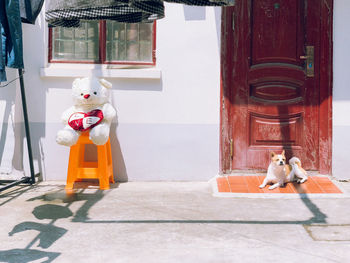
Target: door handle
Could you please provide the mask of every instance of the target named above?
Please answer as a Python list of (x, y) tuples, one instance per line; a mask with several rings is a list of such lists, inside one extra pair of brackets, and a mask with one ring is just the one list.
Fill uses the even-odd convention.
[(300, 56), (300, 59), (305, 60), (305, 66), (306, 76), (309, 77), (314, 77), (314, 46), (306, 46), (306, 55)]

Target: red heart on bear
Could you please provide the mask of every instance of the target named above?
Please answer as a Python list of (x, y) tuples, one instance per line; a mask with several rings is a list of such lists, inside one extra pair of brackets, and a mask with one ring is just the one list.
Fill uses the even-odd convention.
[(86, 131), (94, 127), (100, 123), (103, 119), (103, 113), (101, 110), (97, 109), (89, 112), (88, 113), (80, 112), (73, 113), (70, 117), (68, 121), (69, 126), (78, 131)]

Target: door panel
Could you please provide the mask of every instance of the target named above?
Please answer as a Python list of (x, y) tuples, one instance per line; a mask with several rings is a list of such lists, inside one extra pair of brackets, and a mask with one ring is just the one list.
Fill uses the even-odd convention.
[[(300, 18), (303, 12), (300, 5), (300, 1), (292, 0), (277, 1), (275, 0), (265, 0), (261, 1), (252, 1), (251, 6), (251, 12), (252, 17), (251, 24), (252, 35), (251, 39), (252, 59), (252, 65), (272, 62), (301, 64), (297, 56), (302, 51), (303, 35), (299, 33), (303, 31), (302, 22)], [(288, 44), (288, 48), (284, 47), (287, 42)]]
[[(317, 55), (319, 51), (319, 0), (238, 0), (235, 7), (227, 10), (223, 15), (235, 18), (232, 38), (226, 36), (227, 45), (233, 48), (232, 52), (224, 58), (230, 61), (224, 62), (225, 68), (225, 85), (228, 85), (231, 106), (229, 116), (231, 136), (233, 140), (231, 169), (266, 169), (269, 164), (269, 152), (286, 150), (287, 158), (294, 156), (301, 158), (304, 167), (309, 170), (319, 170), (319, 133), (319, 106), (318, 59)], [(306, 46), (314, 46), (316, 55), (314, 59), (314, 77), (308, 77), (305, 72), (305, 58)]]
[(255, 115), (255, 113), (251, 113), (250, 118), (251, 118), (249, 124), (250, 128), (249, 139), (250, 137), (249, 146), (264, 146), (268, 145), (273, 146), (279, 146), (283, 144), (289, 147), (294, 146), (302, 146), (302, 124), (303, 122), (302, 115), (300, 114), (289, 116), (287, 118), (273, 117), (270, 115)]

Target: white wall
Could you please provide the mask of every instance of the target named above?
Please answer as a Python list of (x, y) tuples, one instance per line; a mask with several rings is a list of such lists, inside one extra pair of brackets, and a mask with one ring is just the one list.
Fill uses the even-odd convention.
[(350, 179), (350, 175), (348, 165), (350, 160), (349, 156), (350, 142), (350, 120), (349, 116), (350, 110), (350, 68), (349, 64), (350, 56), (350, 27), (350, 18), (349, 14), (350, 10), (350, 1), (346, 0), (335, 0), (334, 7), (334, 63), (333, 102), (333, 154), (332, 159), (333, 175), (339, 179)]
[[(221, 12), (220, 8), (206, 7), (192, 7), (175, 4), (166, 4), (166, 18), (157, 21), (157, 69), (161, 71), (161, 77), (152, 79), (108, 78), (113, 84), (112, 102), (117, 109), (119, 122), (118, 127), (114, 126), (111, 135), (116, 178), (123, 181), (160, 180), (207, 180), (217, 174), (219, 169), (219, 136), (220, 34)], [(35, 26), (24, 25), (25, 82), (27, 90), (28, 110), (30, 117), (34, 154), (37, 160), (38, 168), (46, 180), (66, 179), (69, 148), (55, 144), (56, 131), (64, 126), (60, 122), (60, 115), (67, 108), (71, 106), (70, 89), (74, 77), (42, 77), (39, 73), (41, 69), (47, 67), (47, 29), (42, 12)], [(81, 65), (68, 72), (77, 72), (85, 66)], [(55, 76), (55, 69), (50, 68), (50, 74)], [(120, 71), (123, 69), (111, 69), (110, 71)], [(95, 70), (98, 75), (105, 74)]]

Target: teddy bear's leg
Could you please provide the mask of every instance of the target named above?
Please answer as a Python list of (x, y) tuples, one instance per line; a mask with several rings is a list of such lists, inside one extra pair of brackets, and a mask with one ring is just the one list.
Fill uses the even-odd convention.
[(100, 124), (96, 126), (90, 130), (89, 137), (92, 142), (97, 145), (103, 145), (106, 143), (107, 143), (109, 137), (110, 127), (109, 123), (100, 123)]
[(56, 142), (59, 144), (67, 146), (70, 146), (75, 145), (80, 135), (80, 133), (72, 129), (71, 127), (67, 126), (65, 128), (59, 131), (58, 132), (56, 138)]

